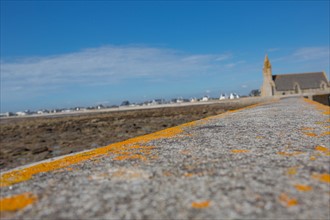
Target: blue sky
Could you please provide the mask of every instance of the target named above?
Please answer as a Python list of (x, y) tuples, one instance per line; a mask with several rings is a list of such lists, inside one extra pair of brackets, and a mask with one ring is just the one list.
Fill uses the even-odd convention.
[(1, 1), (1, 112), (46, 108), (84, 106), (100, 104), (120, 104), (122, 100), (140, 101), (158, 98), (187, 97), (200, 97), (207, 94), (217, 97), (222, 93), (236, 92), (244, 95), (255, 89), (259, 88), (262, 82), (262, 67), (265, 54), (269, 54), (274, 74), (298, 72), (325, 71), (329, 78), (329, 1), (145, 1)]

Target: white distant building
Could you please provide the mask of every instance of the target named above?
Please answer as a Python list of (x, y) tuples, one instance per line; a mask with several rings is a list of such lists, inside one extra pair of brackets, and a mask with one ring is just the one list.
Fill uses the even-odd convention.
[(209, 99), (209, 97), (208, 96), (204, 96), (201, 101), (208, 101)]
[(227, 95), (225, 94), (221, 94), (219, 98), (219, 100), (223, 100), (227, 99)]
[(106, 108), (102, 105), (98, 105), (97, 108), (98, 110)]
[(235, 93), (230, 93), (229, 99), (238, 99), (239, 97), (239, 95)]
[(191, 98), (190, 101), (191, 102), (197, 102), (197, 98), (193, 97), (195, 98)]
[(4, 113), (0, 113), (0, 117), (9, 117), (15, 115), (11, 112), (8, 112)]
[(18, 111), (20, 112), (16, 112), (16, 115), (19, 116), (26, 116), (27, 114), (28, 113), (24, 112)]
[(233, 93), (230, 93), (229, 98), (230, 99), (235, 99), (235, 97)]
[(153, 101), (149, 104), (153, 105), (157, 105), (164, 104), (166, 103), (165, 100), (165, 99), (156, 99), (152, 100)]
[(153, 100), (148, 104), (151, 105), (157, 105), (159, 104), (155, 101), (157, 100)]
[(183, 103), (183, 99), (184, 98), (180, 97), (175, 101), (178, 103)]

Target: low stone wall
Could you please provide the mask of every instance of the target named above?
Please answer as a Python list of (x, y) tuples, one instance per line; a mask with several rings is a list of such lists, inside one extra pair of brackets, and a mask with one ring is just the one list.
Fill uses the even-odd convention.
[(318, 95), (314, 95), (312, 98), (312, 100), (320, 103), (326, 105), (330, 106), (330, 93), (327, 94)]

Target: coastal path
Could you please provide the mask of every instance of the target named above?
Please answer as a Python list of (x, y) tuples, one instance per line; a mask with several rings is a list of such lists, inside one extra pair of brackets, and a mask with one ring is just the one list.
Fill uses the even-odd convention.
[(171, 219), (253, 219), (257, 218), (280, 219), (330, 219), (330, 131), (329, 107), (301, 98), (286, 98), (252, 106), (170, 128), (154, 133), (95, 149), (60, 157), (21, 167), (1, 173), (0, 185), (1, 189), (0, 208), (1, 218), (16, 219)]

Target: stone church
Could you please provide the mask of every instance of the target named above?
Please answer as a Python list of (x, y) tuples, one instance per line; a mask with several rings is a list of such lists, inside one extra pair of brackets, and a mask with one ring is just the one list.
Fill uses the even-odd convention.
[(263, 76), (264, 80), (261, 89), (261, 96), (276, 96), (296, 94), (315, 94), (330, 93), (330, 84), (325, 73), (326, 72), (322, 72), (300, 73), (290, 74), (272, 75), (272, 67), (267, 55), (266, 56), (264, 62), (263, 72)]

